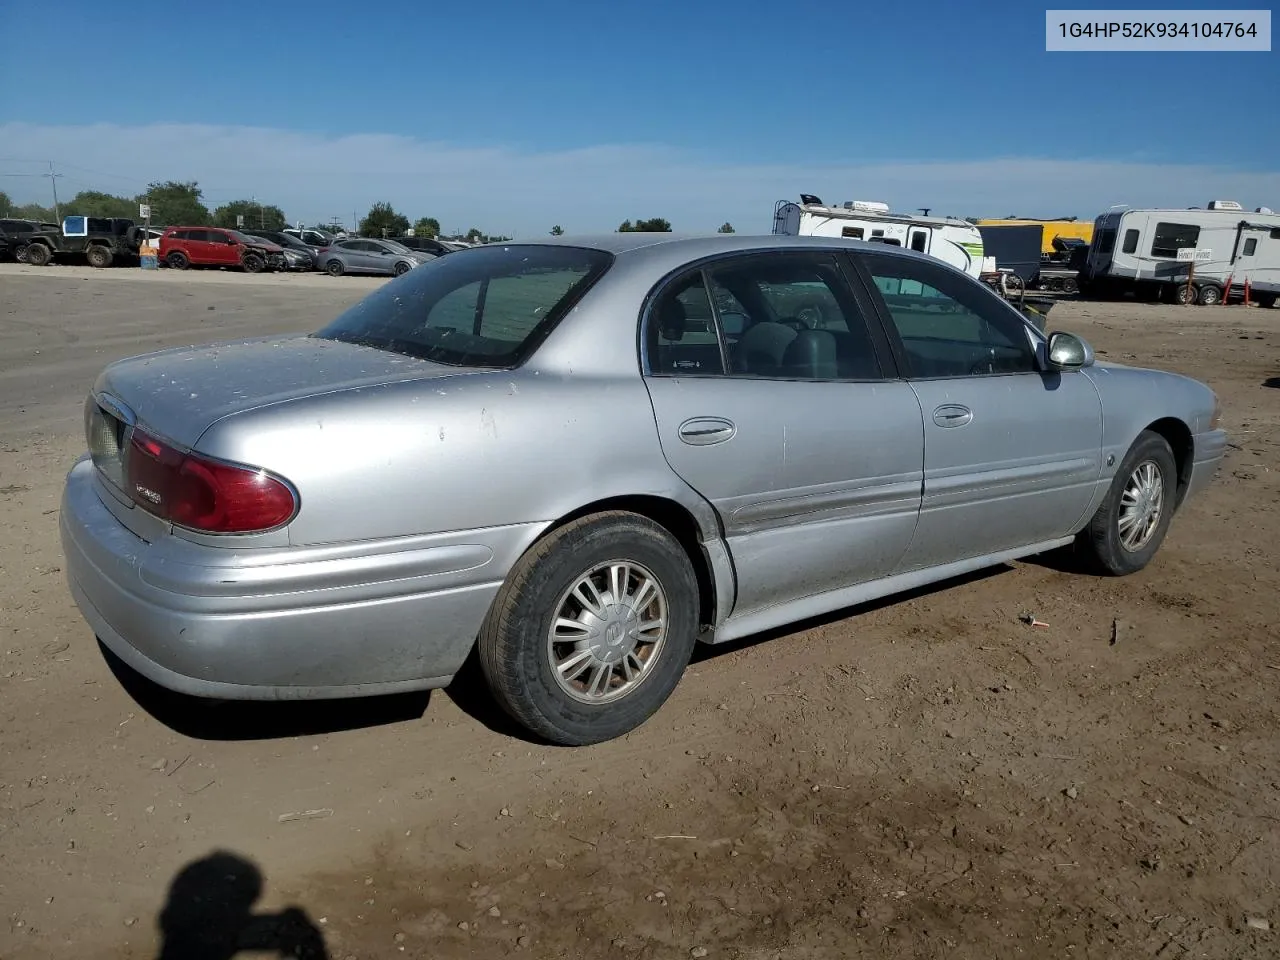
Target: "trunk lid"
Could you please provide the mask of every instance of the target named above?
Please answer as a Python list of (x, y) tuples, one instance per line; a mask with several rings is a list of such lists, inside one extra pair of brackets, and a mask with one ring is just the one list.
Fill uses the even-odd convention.
[(132, 413), (138, 423), (182, 445), (192, 448), (203, 433), (218, 419), (270, 404), (320, 394), (401, 381), (476, 373), (478, 369), (451, 367), (374, 348), (306, 336), (290, 336), (231, 341), (192, 348), (179, 348), (122, 360), (105, 368), (94, 386), (94, 396), (108, 395)]

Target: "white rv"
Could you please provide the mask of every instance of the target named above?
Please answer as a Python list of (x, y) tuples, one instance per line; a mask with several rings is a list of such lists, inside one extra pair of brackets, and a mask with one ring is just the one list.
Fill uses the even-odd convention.
[(873, 201), (849, 201), (838, 207), (826, 206), (817, 196), (802, 194), (800, 203), (780, 200), (775, 204), (773, 234), (780, 235), (843, 237), (900, 246), (933, 256), (977, 278), (984, 272), (983, 242), (981, 234), (976, 226), (965, 220), (892, 213), (887, 203)]
[(1280, 293), (1280, 216), (1263, 206), (1246, 212), (1237, 201), (1214, 200), (1204, 209), (1137, 209), (1113, 210), (1096, 217), (1093, 239), (1081, 280), (1081, 289), (1087, 296), (1106, 297), (1132, 292), (1141, 299), (1212, 304), (1222, 301), (1228, 279), (1234, 293), (1240, 293), (1247, 279), (1251, 288), (1251, 299), (1263, 306), (1274, 306)]

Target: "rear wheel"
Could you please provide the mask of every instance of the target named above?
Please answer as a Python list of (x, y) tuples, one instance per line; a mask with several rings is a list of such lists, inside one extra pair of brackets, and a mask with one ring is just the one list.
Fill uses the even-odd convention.
[(1196, 304), (1199, 295), (1198, 291), (1194, 285), (1189, 286), (1184, 282), (1175, 285), (1171, 291), (1173, 303), (1184, 305)]
[(343, 275), (344, 271), (344, 266), (340, 260), (329, 260), (324, 269), (328, 275), (335, 277), (339, 277)]
[(165, 258), (165, 263), (171, 268), (181, 270), (187, 269), (190, 265), (189, 258), (183, 253), (179, 251), (171, 251)]
[(51, 257), (51, 249), (43, 243), (39, 242), (31, 242), (26, 246), (25, 262), (34, 266), (43, 266), (49, 264)]
[(1128, 452), (1116, 474), (1106, 497), (1079, 538), (1094, 568), (1107, 575), (1122, 576), (1137, 572), (1148, 564), (1162, 543), (1172, 518), (1177, 488), (1177, 467), (1171, 448), (1165, 438), (1151, 431), (1143, 431)]
[(1071, 295), (1079, 292), (1079, 285), (1077, 280), (1073, 277), (1069, 277), (1062, 280), (1061, 288), (1064, 293)]
[(515, 566), (493, 604), (479, 637), (480, 662), (490, 688), (501, 707), (527, 729), (558, 744), (581, 745), (613, 739), (639, 726), (661, 707), (677, 684), (693, 652), (699, 623), (698, 584), (690, 559), (679, 543), (662, 526), (638, 514), (612, 510), (573, 521), (536, 544)]
[(1222, 298), (1222, 288), (1214, 284), (1205, 284), (1199, 288), (1197, 302), (1202, 305), (1215, 305), (1221, 302)]
[(106, 268), (112, 263), (113, 255), (111, 249), (102, 244), (95, 244), (88, 247), (86, 251), (86, 258), (89, 264), (96, 268)]
[(406, 273), (412, 268), (410, 264), (403, 261), (398, 261), (393, 268), (393, 275), (399, 277)]
[(1277, 295), (1273, 294), (1262, 294), (1257, 296), (1256, 301), (1259, 306), (1265, 308), (1271, 308), (1275, 306), (1277, 302)]

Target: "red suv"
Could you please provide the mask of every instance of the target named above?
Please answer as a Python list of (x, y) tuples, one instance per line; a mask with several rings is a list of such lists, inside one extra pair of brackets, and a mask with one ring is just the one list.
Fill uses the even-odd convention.
[(238, 267), (252, 274), (267, 269), (283, 269), (287, 266), (282, 247), (261, 238), (251, 237), (231, 229), (200, 227), (171, 227), (164, 230), (159, 243), (159, 259), (173, 269), (185, 269), (192, 265), (203, 266)]

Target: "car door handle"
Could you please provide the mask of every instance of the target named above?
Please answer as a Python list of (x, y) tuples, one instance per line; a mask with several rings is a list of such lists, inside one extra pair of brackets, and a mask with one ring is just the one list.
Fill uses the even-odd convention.
[(682, 442), (693, 445), (708, 445), (727, 441), (735, 435), (737, 427), (730, 421), (722, 418), (710, 417), (700, 417), (687, 420), (680, 425), (678, 432)]
[(969, 408), (958, 404), (947, 404), (937, 407), (933, 413), (933, 420), (939, 427), (958, 427), (968, 424), (973, 418), (973, 413)]

